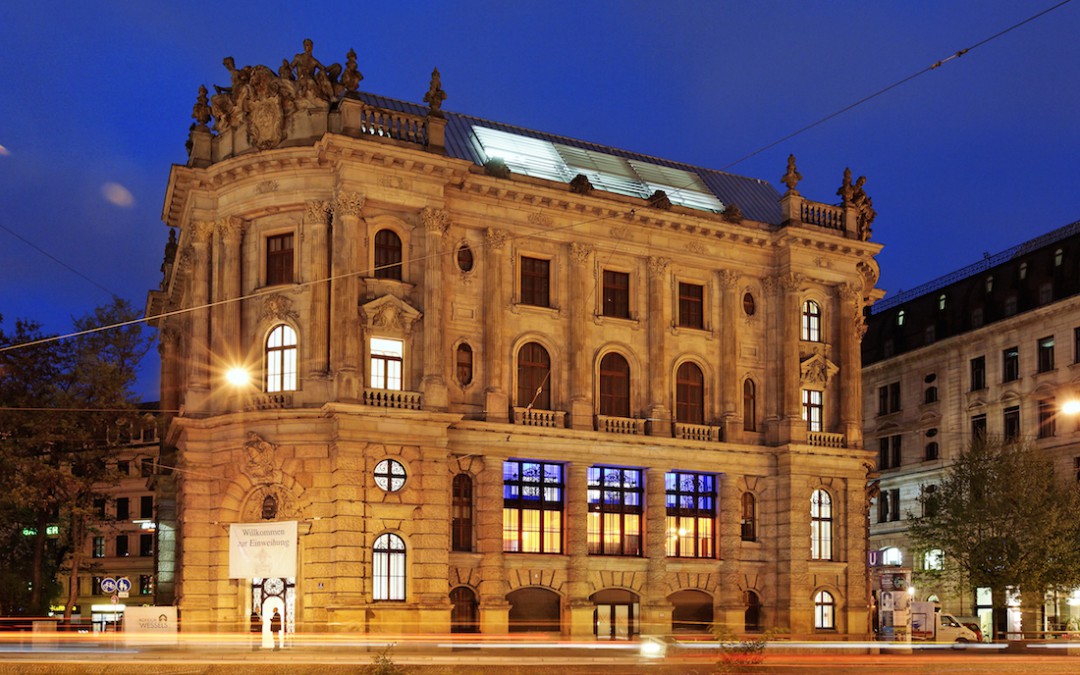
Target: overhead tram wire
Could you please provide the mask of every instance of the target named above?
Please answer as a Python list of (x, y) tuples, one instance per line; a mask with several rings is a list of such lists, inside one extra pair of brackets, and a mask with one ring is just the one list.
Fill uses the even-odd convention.
[(114, 299), (121, 296), (58, 258), (4, 225), (0, 222), (0, 229), (2, 229), (11, 235), (68, 270), (106, 292)]
[[(1008, 27), (918, 71), (774, 141), (718, 169), (725, 171), (769, 149), (841, 115), (908, 82), (934, 70), (951, 61), (1073, 1), (1063, 0), (1058, 3)], [(251, 299), (277, 292), (278, 288), (259, 291), (232, 299), (217, 301), (194, 307), (180, 309), (147, 317), (81, 331), (0, 347), (0, 353), (17, 349), (98, 332), (214, 307), (232, 302)], [(364, 270), (293, 285), (299, 287), (360, 275), (371, 270)], [(577, 226), (616, 217), (616, 214), (570, 224), (552, 231), (571, 229)], [(510, 236), (510, 240), (530, 238), (535, 235)], [(418, 263), (426, 260), (429, 255), (407, 261)], [(632, 215), (635, 210), (631, 209), (622, 215)], [(687, 184), (684, 188), (689, 188), (693, 184)]]

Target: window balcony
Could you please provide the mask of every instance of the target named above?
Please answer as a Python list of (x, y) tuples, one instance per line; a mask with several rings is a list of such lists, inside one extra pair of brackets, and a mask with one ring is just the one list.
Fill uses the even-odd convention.
[(418, 392), (386, 389), (365, 388), (363, 392), (363, 404), (371, 406), (397, 409), (420, 410), (422, 406), (422, 394)]
[(293, 403), (293, 397), (292, 393), (284, 392), (278, 392), (274, 393), (266, 393), (250, 396), (247, 401), (246, 410), (251, 411), (291, 408)]
[(513, 423), (518, 425), (529, 426), (557, 428), (565, 428), (565, 422), (566, 412), (562, 411), (556, 411), (519, 407), (513, 407)]
[(811, 432), (807, 431), (807, 442), (810, 446), (833, 448), (846, 448), (846, 440), (844, 434), (823, 432)]
[(601, 432), (621, 434), (644, 435), (645, 431), (645, 420), (643, 419), (621, 417), (602, 415), (597, 414), (596, 417), (596, 430)]
[(716, 426), (696, 424), (676, 422), (673, 426), (673, 437), (678, 439), (685, 440), (713, 442), (718, 442), (723, 440), (721, 427)]

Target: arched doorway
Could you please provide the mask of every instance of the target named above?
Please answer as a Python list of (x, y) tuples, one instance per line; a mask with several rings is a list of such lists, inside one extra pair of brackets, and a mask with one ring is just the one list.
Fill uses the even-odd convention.
[(546, 588), (528, 587), (519, 589), (508, 594), (507, 599), (511, 605), (509, 613), (509, 632), (538, 632), (561, 633), (561, 600), (558, 594)]
[(259, 615), (264, 636), (269, 635), (271, 619), (275, 609), (282, 615), (283, 627), (286, 635), (290, 636), (295, 633), (295, 577), (290, 577), (252, 578), (252, 606)]
[(640, 612), (639, 607), (639, 596), (629, 591), (621, 589), (606, 589), (593, 594), (589, 599), (595, 604), (594, 617), (594, 635), (601, 640), (624, 640), (629, 639), (640, 632), (638, 622)]
[(760, 598), (756, 592), (748, 590), (744, 592), (744, 602), (745, 606), (744, 615), (744, 630), (748, 632), (756, 632), (762, 630), (761, 610), (761, 603)]
[(474, 592), (468, 587), (461, 586), (453, 589), (450, 594), (450, 600), (452, 604), (451, 619), (451, 633), (479, 633), (479, 622), (478, 603)]
[(667, 598), (673, 604), (672, 617), (672, 632), (685, 632), (706, 633), (710, 631), (714, 619), (713, 608), (713, 597), (702, 591), (689, 589), (676, 592)]

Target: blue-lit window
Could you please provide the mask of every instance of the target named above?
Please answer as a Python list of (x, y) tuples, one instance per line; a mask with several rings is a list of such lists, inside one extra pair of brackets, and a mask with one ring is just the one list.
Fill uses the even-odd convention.
[(641, 552), (641, 536), (643, 480), (642, 470), (605, 467), (589, 467), (588, 472), (588, 524), (587, 529), (588, 549), (590, 554), (640, 556)]
[(562, 553), (562, 537), (564, 481), (564, 467), (560, 464), (529, 461), (510, 460), (504, 462), (503, 550), (509, 552), (544, 553)]
[(667, 527), (666, 554), (671, 557), (706, 558), (714, 557), (714, 538), (716, 503), (716, 476), (709, 474), (678, 472), (667, 472), (665, 478)]

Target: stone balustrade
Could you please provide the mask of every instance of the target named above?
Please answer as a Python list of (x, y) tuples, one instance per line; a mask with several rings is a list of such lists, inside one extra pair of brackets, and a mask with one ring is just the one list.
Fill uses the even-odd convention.
[(717, 442), (722, 440), (721, 435), (721, 427), (715, 426), (685, 423), (676, 422), (673, 426), (673, 437), (679, 439), (684, 440)]
[(293, 401), (293, 397), (291, 393), (276, 392), (278, 393), (266, 393), (250, 396), (247, 401), (246, 409), (250, 411), (262, 410), (281, 409), (292, 407)]
[(832, 229), (845, 231), (845, 215), (843, 207), (830, 205), (803, 200), (800, 209), (800, 220), (804, 223)]
[(422, 406), (422, 393), (410, 391), (365, 388), (363, 392), (363, 403), (370, 406), (399, 409), (420, 410)]
[(427, 144), (428, 136), (427, 121), (425, 117), (417, 116), (368, 105), (364, 105), (359, 108), (359, 128), (362, 133), (394, 139), (423, 145)]
[(840, 433), (816, 432), (807, 432), (807, 443), (812, 446), (834, 448), (846, 448), (846, 443), (845, 435)]
[(513, 420), (515, 424), (526, 426), (530, 426), (560, 428), (565, 428), (565, 421), (566, 413), (563, 411), (556, 411), (519, 407), (513, 407)]
[(596, 415), (596, 430), (608, 433), (643, 435), (645, 432), (645, 420), (641, 419), (611, 416), (601, 415)]

